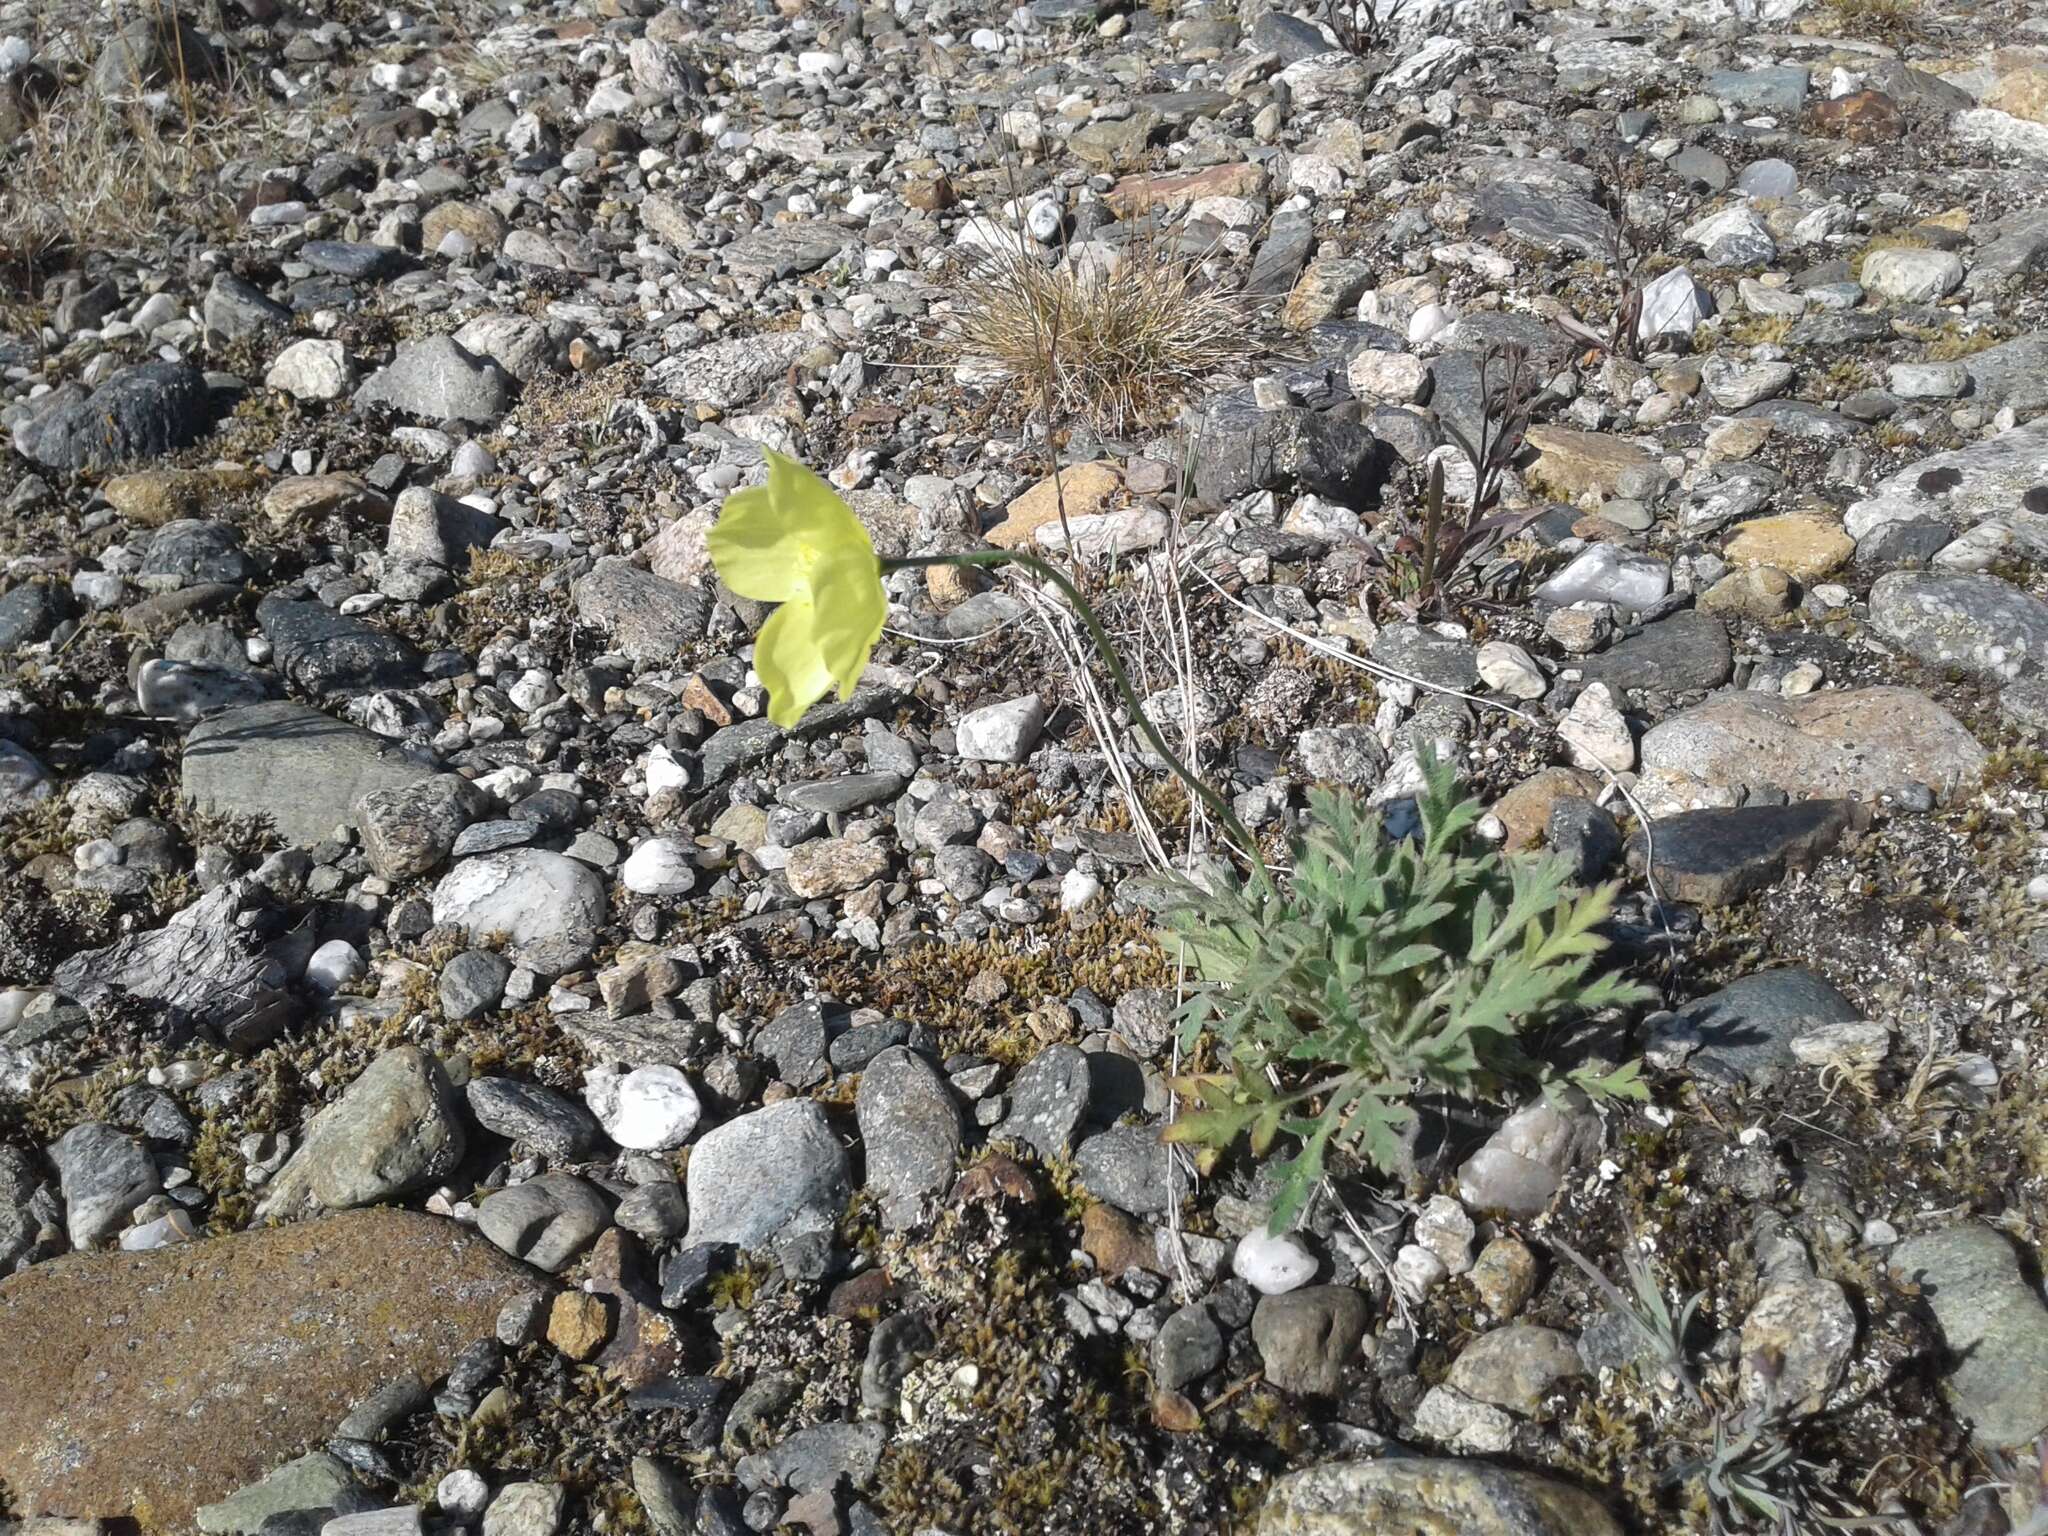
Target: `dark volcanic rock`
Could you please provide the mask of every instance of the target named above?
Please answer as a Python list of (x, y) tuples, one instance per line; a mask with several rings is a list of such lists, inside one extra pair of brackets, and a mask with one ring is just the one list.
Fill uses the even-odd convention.
[(1777, 806), (1766, 805), (1690, 811), (1654, 822), (1648, 840), (1640, 832), (1630, 846), (1631, 865), (1639, 871), (1646, 862), (1668, 898), (1712, 907), (1732, 904), (1780, 880), (1789, 869), (1810, 867), (1837, 845), (1854, 821), (1857, 803), (1844, 800), (1812, 800)]
[(359, 618), (343, 615), (314, 601), (293, 601), (272, 595), (258, 604), (257, 619), (274, 648), (276, 667), (307, 693), (360, 692), (388, 686), (404, 686), (418, 680), (419, 656), (407, 642)]
[(210, 427), (215, 410), (202, 373), (187, 364), (158, 361), (132, 367), (114, 376), (88, 396), (76, 388), (56, 390), (41, 407), (15, 427), (15, 449), (38, 465), (64, 470), (102, 469), (127, 461), (148, 459), (180, 449), (197, 440)]

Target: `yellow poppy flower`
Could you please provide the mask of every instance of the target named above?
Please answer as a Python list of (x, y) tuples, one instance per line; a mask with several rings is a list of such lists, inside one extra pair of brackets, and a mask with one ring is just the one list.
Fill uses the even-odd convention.
[(842, 499), (828, 484), (788, 457), (764, 450), (769, 472), (767, 483), (729, 496), (707, 540), (718, 576), (740, 597), (781, 604), (756, 637), (754, 667), (770, 694), (769, 718), (786, 729), (794, 727), (807, 709), (838, 683), (841, 698), (850, 697), (880, 635), (887, 609), (879, 561), (867, 532)]

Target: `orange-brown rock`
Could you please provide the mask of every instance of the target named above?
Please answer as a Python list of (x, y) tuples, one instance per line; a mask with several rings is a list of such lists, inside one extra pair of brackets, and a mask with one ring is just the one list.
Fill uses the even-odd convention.
[(189, 1532), (196, 1506), (219, 1499), (326, 1437), (359, 1399), (399, 1377), (438, 1378), (464, 1346), (493, 1332), (499, 1308), (517, 1295), (548, 1288), (548, 1282), (465, 1227), (434, 1217), (388, 1209), (368, 1209), (154, 1251), (79, 1254), (36, 1265), (0, 1282), (0, 1477), (17, 1513), (130, 1518), (145, 1532)]
[(1101, 461), (1091, 461), (1068, 467), (1032, 486), (1008, 504), (1004, 521), (987, 531), (988, 542), (1004, 549), (1030, 548), (1035, 544), (1035, 535), (1041, 527), (1058, 524), (1063, 509), (1069, 521), (1103, 511), (1122, 488), (1121, 476), (1113, 466)]
[(1491, 808), (1508, 832), (1504, 846), (1507, 851), (1519, 851), (1539, 846), (1546, 835), (1552, 806), (1562, 798), (1597, 796), (1603, 781), (1581, 769), (1552, 766), (1539, 771), (1510, 790)]
[(1206, 196), (1254, 197), (1265, 187), (1266, 171), (1256, 164), (1237, 162), (1190, 171), (1155, 175), (1135, 174), (1120, 178), (1104, 199), (1118, 217), (1128, 217), (1135, 212), (1148, 209), (1166, 214)]
[(1813, 125), (1823, 133), (1857, 143), (1894, 142), (1903, 137), (1905, 130), (1904, 116), (1896, 100), (1882, 90), (1867, 89), (1819, 103), (1812, 110)]

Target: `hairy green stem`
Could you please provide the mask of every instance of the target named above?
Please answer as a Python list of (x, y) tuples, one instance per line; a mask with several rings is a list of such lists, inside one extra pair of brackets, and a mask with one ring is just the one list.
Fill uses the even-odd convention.
[(1089, 602), (1068, 575), (1029, 552), (991, 549), (955, 554), (884, 559), (880, 562), (885, 572), (941, 566), (987, 568), (1014, 563), (1056, 586), (1079, 616), (1130, 713), (1133, 724), (1171, 771), (1229, 832), (1259, 883), (1269, 891), (1273, 888), (1257, 843), (1226, 800), (1199, 777), (1168, 747), (1164, 737), (1148, 717), (1109, 636)]

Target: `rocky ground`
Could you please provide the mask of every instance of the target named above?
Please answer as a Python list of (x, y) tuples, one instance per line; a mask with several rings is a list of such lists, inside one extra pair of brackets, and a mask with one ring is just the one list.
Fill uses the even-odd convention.
[[(0, 1289), (0, 1530), (185, 1532), (1253, 1532), (1814, 1530), (1831, 1513), (1903, 1533), (2037, 1531), (2048, 1433), (2048, 1100), (2048, 16), (2014, 0), (1415, 1), (1381, 18), (1222, 1), (525, 1), (0, 5)], [(1664, 1004), (1603, 1022), (1602, 1051), (1644, 1063), (1647, 1102), (1450, 1106), (1428, 1117), (1403, 1179), (1342, 1165), (1287, 1236), (1265, 1234), (1273, 1171), (1240, 1149), (1205, 1172), (1166, 1145), (1181, 969), (1156, 915), (1213, 831), (1129, 725), (1065, 608), (1021, 577), (906, 572), (862, 686), (782, 731), (747, 660), (765, 609), (718, 586), (704, 533), (768, 446), (831, 475), (886, 555), (1036, 547), (1096, 594), (1157, 720), (1283, 860), (1311, 785), (1341, 785), (1400, 816), (1430, 742), (1490, 808), (1484, 835), (1622, 882), (1610, 949)], [(1019, 276), (1116, 270), (1205, 332), (1177, 356), (1112, 325), (1041, 336), (1033, 363), (976, 349)], [(1433, 468), (1456, 510), (1495, 492), (1512, 532), (1432, 601), (1406, 579)], [(1532, 381), (1488, 488), (1458, 445), (1516, 405), (1488, 393), (1518, 356)]]

